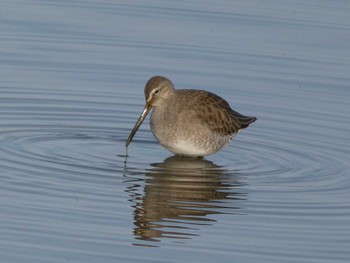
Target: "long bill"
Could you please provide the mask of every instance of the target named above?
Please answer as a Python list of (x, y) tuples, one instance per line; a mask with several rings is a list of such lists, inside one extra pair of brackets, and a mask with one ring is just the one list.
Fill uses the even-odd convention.
[(130, 144), (134, 136), (144, 120), (151, 109), (152, 108), (147, 102), (145, 106), (145, 107), (139, 118), (136, 123), (128, 138), (126, 142), (126, 148)]

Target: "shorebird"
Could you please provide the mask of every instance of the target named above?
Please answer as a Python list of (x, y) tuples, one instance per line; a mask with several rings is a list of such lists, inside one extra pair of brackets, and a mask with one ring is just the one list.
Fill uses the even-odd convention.
[(152, 108), (153, 109), (150, 123), (152, 132), (162, 146), (174, 153), (181, 156), (201, 157), (215, 153), (231, 142), (233, 138), (240, 130), (248, 127), (256, 118), (243, 115), (231, 109), (227, 101), (215, 94), (204, 90), (182, 89), (176, 90), (172, 82), (167, 78), (160, 76), (154, 76), (147, 81), (144, 92), (146, 101), (144, 109), (125, 143), (127, 148), (138, 129)]

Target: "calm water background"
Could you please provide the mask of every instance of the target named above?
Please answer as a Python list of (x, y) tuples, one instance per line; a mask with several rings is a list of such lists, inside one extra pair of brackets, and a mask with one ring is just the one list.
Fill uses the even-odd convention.
[[(350, 1), (150, 1), (6, 0), (1, 3), (0, 22), (0, 262), (350, 262), (350, 118)], [(150, 132), (148, 119), (141, 127), (129, 149), (129, 157), (125, 165), (125, 141), (143, 107), (143, 87), (148, 78), (157, 74), (168, 76), (178, 88), (198, 88), (210, 90), (226, 98), (234, 108), (244, 114), (258, 116), (258, 121), (237, 136), (233, 143), (222, 151), (201, 161), (175, 158), (158, 144)]]

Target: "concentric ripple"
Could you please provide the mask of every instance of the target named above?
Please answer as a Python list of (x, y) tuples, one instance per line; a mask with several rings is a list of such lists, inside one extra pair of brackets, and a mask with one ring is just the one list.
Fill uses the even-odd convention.
[[(262, 112), (256, 123), (240, 134), (227, 150), (229, 154), (224, 153), (220, 156), (225, 166), (238, 166), (241, 173), (249, 175), (249, 180), (257, 180), (266, 185), (273, 183), (288, 187), (301, 187), (314, 186), (321, 191), (345, 186), (341, 182), (349, 164), (344, 157), (348, 151), (346, 147), (346, 138), (343, 113), (337, 114), (329, 111), (318, 104), (318, 100), (324, 98), (325, 94), (307, 94), (304, 100), (300, 97), (305, 91), (297, 90), (284, 94), (290, 100), (282, 106), (270, 107), (265, 106), (258, 112)], [(313, 112), (308, 112), (304, 110), (296, 110), (294, 105), (310, 103), (309, 96), (313, 95), (314, 105)], [(337, 103), (340, 98), (335, 96), (328, 96), (330, 104)], [(340, 143), (342, 139), (345, 144)]]
[[(61, 91), (45, 93), (41, 90), (7, 89), (3, 88), (0, 110), (1, 118), (0, 145), (4, 196), (16, 191), (27, 198), (52, 197), (75, 200), (85, 200), (87, 207), (74, 209), (76, 216), (68, 220), (75, 220), (86, 215), (89, 207), (94, 207), (94, 214), (99, 212), (108, 217), (89, 216), (89, 224), (98, 225), (101, 221), (110, 224), (117, 218), (133, 224), (126, 236), (133, 236), (132, 245), (145, 247), (188, 242), (217, 227), (216, 235), (224, 238), (210, 249), (215, 251), (226, 247), (227, 232), (220, 225), (229, 225), (240, 236), (263, 235), (275, 225), (289, 233), (289, 244), (280, 243), (279, 250), (300, 249), (297, 241), (311, 223), (309, 218), (321, 216), (332, 222), (334, 213), (339, 226), (320, 224), (309, 230), (306, 242), (312, 242), (322, 249), (325, 243), (315, 241), (325, 227), (330, 234), (337, 234), (349, 215), (348, 205), (343, 198), (348, 196), (349, 181), (345, 178), (349, 167), (344, 157), (348, 151), (345, 144), (347, 130), (342, 121), (344, 116), (326, 111), (321, 107), (315, 107), (309, 112), (293, 110), (294, 103), (268, 107), (260, 97), (258, 105), (243, 105), (249, 109), (256, 109), (258, 121), (238, 135), (230, 145), (220, 152), (204, 159), (197, 159), (173, 157), (157, 143), (149, 128), (149, 120), (145, 121), (129, 147), (126, 160), (125, 141), (142, 108), (143, 98), (133, 99), (131, 94), (123, 94)], [(71, 217), (72, 209), (60, 204), (56, 207), (36, 204), (29, 217), (44, 216), (43, 212)], [(250, 254), (241, 243), (230, 241), (241, 255)], [(291, 91), (288, 97), (303, 104), (299, 91)], [(329, 139), (329, 131), (338, 130), (336, 143)], [(335, 205), (331, 199), (323, 199), (325, 192), (340, 201)], [(20, 210), (33, 203), (24, 202), (14, 205)], [(284, 237), (271, 232), (270, 238), (275, 241)], [(297, 257), (292, 253), (282, 254), (280, 259)], [(246, 216), (256, 219), (251, 222), (239, 219)], [(38, 225), (28, 226), (27, 232), (34, 231)], [(102, 240), (106, 238), (103, 233), (93, 233)], [(291, 222), (298, 230), (293, 230), (289, 224), (280, 222)], [(114, 211), (115, 202), (120, 201), (120, 207)], [(335, 96), (328, 98), (336, 103), (339, 98)], [(20, 233), (10, 230), (11, 234), (19, 237)], [(79, 238), (82, 233), (72, 231)], [(91, 233), (83, 238), (93, 238)], [(260, 218), (272, 218), (265, 222)], [(22, 220), (22, 215), (18, 215), (18, 220)], [(305, 256), (312, 252), (304, 251)]]
[[(201, 161), (188, 161), (193, 166), (190, 170), (182, 160), (164, 158), (163, 162), (153, 164), (151, 169), (142, 172), (142, 167), (148, 167), (154, 156), (166, 156), (167, 151), (157, 144), (152, 136), (147, 124), (141, 134), (136, 136), (129, 150), (130, 156), (126, 171), (127, 182), (132, 182), (129, 190), (134, 209), (135, 228), (134, 233), (138, 240), (157, 242), (165, 238), (186, 239), (198, 235), (196, 228), (204, 223), (200, 221), (216, 213), (243, 215), (248, 214), (257, 220), (248, 226), (257, 233), (263, 234), (268, 228), (274, 228), (276, 224), (289, 233), (289, 245), (280, 244), (280, 251), (287, 251), (293, 247), (296, 251), (300, 249), (297, 241), (310, 224), (309, 219), (316, 216), (327, 217), (330, 221), (333, 213), (340, 226), (344, 226), (346, 219), (349, 215), (348, 204), (341, 201), (335, 205), (332, 199), (325, 199), (324, 195), (338, 195), (339, 200), (348, 198), (349, 181), (346, 177), (349, 165), (344, 157), (348, 152), (346, 145), (346, 133), (347, 127), (343, 122), (345, 113), (330, 112), (319, 103), (325, 96), (322, 92), (317, 94), (299, 89), (288, 91), (285, 95), (289, 100), (282, 105), (268, 106), (270, 100), (255, 98), (261, 105), (244, 105), (248, 108), (256, 109), (258, 121), (237, 136), (231, 145), (220, 152)], [(318, 252), (325, 251), (324, 241), (315, 242), (324, 227), (334, 234), (341, 230), (336, 227), (325, 224), (319, 224), (309, 231), (309, 237), (305, 237), (306, 242), (312, 242), (319, 247)], [(213, 199), (195, 198), (199, 192), (203, 196), (207, 196), (214, 187), (217, 194), (213, 194)], [(193, 210), (202, 211), (202, 216), (193, 217), (185, 215)], [(342, 99), (327, 94), (329, 103), (338, 103)], [(237, 229), (248, 227), (241, 222), (229, 222)], [(260, 216), (275, 218), (269, 223), (260, 223)], [(280, 260), (296, 257), (292, 252), (280, 256)], [(312, 111), (302, 108), (311, 103), (309, 99), (313, 95)], [(279, 220), (286, 221), (295, 220), (293, 226), (283, 224)], [(250, 254), (237, 243), (240, 253)], [(335, 141), (328, 136), (332, 132), (336, 137)], [(304, 251), (305, 256), (316, 252)], [(301, 231), (292, 231), (291, 227), (299, 228)], [(226, 244), (219, 242), (217, 249)], [(274, 241), (280, 236), (271, 236)], [(201, 166), (196, 166), (196, 162), (201, 162)], [(208, 184), (208, 178), (213, 181)], [(215, 196), (222, 196), (218, 200)]]
[[(13, 165), (17, 169), (21, 168), (21, 164), (26, 167), (31, 164), (39, 169), (44, 169), (60, 165), (72, 166), (81, 165), (89, 167), (115, 161), (107, 158), (105, 154), (98, 155), (102, 147), (112, 147), (112, 142), (120, 140), (115, 128), (115, 115), (119, 118), (112, 104), (99, 102), (97, 94), (91, 94), (87, 96), (82, 94), (71, 94), (67, 92), (46, 94), (41, 91), (15, 91), (11, 89), (6, 92), (2, 91), (1, 109), (3, 122), (0, 135), (2, 155), (2, 160), (8, 162), (9, 166)], [(61, 96), (68, 96), (70, 100), (60, 100)], [(73, 97), (80, 97), (80, 102), (76, 101)], [(118, 121), (122, 124), (123, 116)], [(104, 122), (100, 123), (103, 117)]]
[[(2, 1), (0, 30), (1, 34), (0, 70), (0, 261), (22, 263), (100, 262), (105, 263), (116, 262), (175, 263), (179, 262), (344, 263), (350, 262), (350, 194), (349, 49), (350, 36), (349, 5), (346, 1), (235, 1), (97, 1), (20, 0)], [(232, 143), (220, 152), (201, 160), (174, 157), (157, 143), (149, 128), (149, 118), (143, 124), (126, 152), (125, 141), (143, 108), (144, 100), (142, 88), (148, 78), (157, 73), (171, 78), (177, 88), (207, 89), (223, 97), (238, 111), (259, 118), (256, 122), (237, 136)]]

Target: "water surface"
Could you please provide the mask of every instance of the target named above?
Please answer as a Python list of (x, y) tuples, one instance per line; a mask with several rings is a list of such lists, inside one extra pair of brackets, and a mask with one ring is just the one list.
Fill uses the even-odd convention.
[[(18, 1), (3, 2), (0, 19), (0, 212), (0, 257), (2, 262), (298, 262), (348, 262), (350, 258), (350, 188), (349, 141), (350, 59), (348, 47), (350, 40), (350, 6), (345, 2), (323, 1), (287, 1), (282, 4), (274, 1), (222, 2), (191, 1), (184, 3), (157, 1), (116, 2), (112, 1)], [(228, 100), (234, 109), (244, 114), (256, 116), (259, 120), (238, 135), (232, 144), (220, 152), (202, 160), (174, 157), (157, 143), (150, 130), (148, 118), (140, 128), (129, 148), (129, 158), (125, 160), (125, 142), (144, 105), (143, 88), (148, 78), (157, 74), (169, 77), (178, 88), (198, 88), (212, 91)]]

